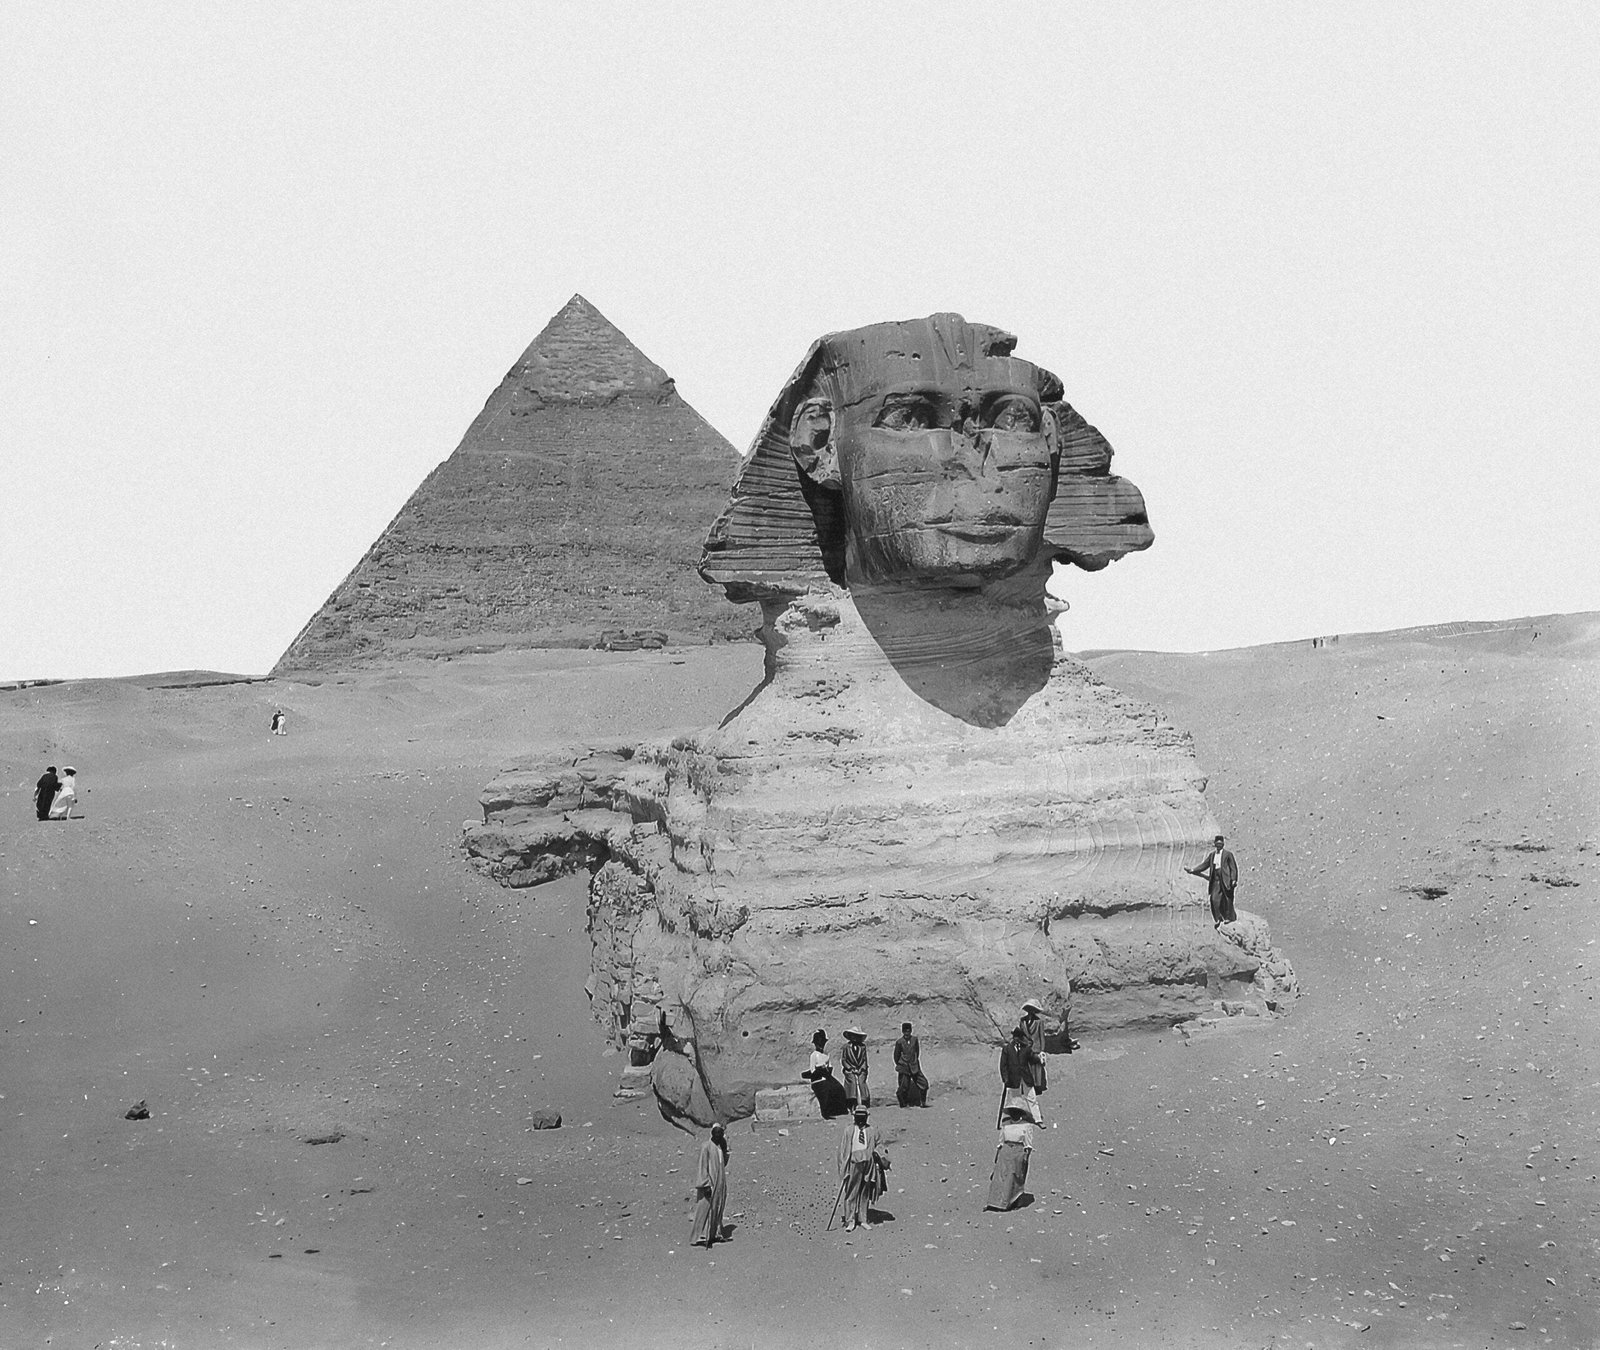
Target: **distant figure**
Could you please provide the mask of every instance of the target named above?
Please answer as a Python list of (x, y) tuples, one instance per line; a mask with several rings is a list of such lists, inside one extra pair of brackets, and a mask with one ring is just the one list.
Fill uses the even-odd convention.
[(993, 1167), (986, 1209), (1004, 1211), (1014, 1208), (1024, 1193), (1034, 1135), (1033, 1125), (1026, 1120), (1026, 1110), (1018, 1104), (1006, 1107)]
[(928, 1081), (920, 1069), (920, 1045), (917, 1037), (912, 1034), (912, 1023), (906, 1022), (902, 1024), (902, 1035), (893, 1047), (893, 1058), (897, 1074), (897, 1102), (900, 1107), (927, 1106)]
[(858, 1105), (840, 1143), (838, 1162), (841, 1181), (845, 1232), (859, 1227), (871, 1227), (870, 1206), (886, 1189), (885, 1173), (890, 1165), (886, 1149), (876, 1128), (868, 1123), (868, 1108)]
[(1006, 1107), (1018, 1104), (1035, 1123), (1043, 1124), (1033, 1080), (1032, 1057), (1023, 1028), (1019, 1025), (1012, 1029), (1010, 1042), (1002, 1049), (999, 1068), (1004, 1090), (1002, 1100), (1002, 1116)]
[(49, 812), (49, 819), (71, 819), (71, 810), (76, 801), (75, 780), (75, 769), (69, 766), (62, 769), (60, 781)]
[(696, 1199), (690, 1245), (703, 1245), (709, 1249), (715, 1241), (722, 1238), (724, 1212), (727, 1193), (726, 1171), (729, 1151), (726, 1143), (724, 1125), (717, 1123), (711, 1127), (710, 1136), (702, 1143), (697, 1162)]
[(1208, 879), (1210, 905), (1215, 927), (1235, 921), (1234, 896), (1238, 873), (1236, 861), (1232, 852), (1224, 848), (1224, 835), (1218, 834), (1215, 838), (1212, 852), (1199, 867), (1185, 869), (1189, 874)]
[(272, 718), (270, 730), (272, 735), (286, 735), (286, 717), (282, 710), (275, 710)]
[(37, 819), (44, 822), (50, 818), (50, 813), (60, 782), (56, 770), (54, 765), (48, 767), (37, 783), (35, 797)]
[(824, 1030), (820, 1029), (813, 1036), (813, 1049), (808, 1070), (801, 1075), (810, 1082), (825, 1118), (835, 1117), (848, 1111), (849, 1107), (844, 1088), (834, 1076), (830, 1057), (826, 1051), (827, 1036)]
[(845, 1094), (852, 1108), (858, 1106), (871, 1107), (867, 1080), (868, 1072), (868, 1059), (865, 1044), (865, 1033), (856, 1025), (843, 1032), (846, 1044), (841, 1054), (840, 1068), (843, 1074)]
[(1045, 1026), (1041, 1016), (1042, 1008), (1036, 1000), (1030, 998), (1023, 1003), (1021, 1025), (1029, 1049), (1035, 1093), (1042, 1094), (1047, 1091), (1048, 1085), (1045, 1052)]

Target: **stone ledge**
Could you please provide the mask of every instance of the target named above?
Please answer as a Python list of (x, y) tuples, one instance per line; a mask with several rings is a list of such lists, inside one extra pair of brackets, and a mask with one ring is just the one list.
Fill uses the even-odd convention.
[(823, 1119), (820, 1105), (811, 1086), (805, 1082), (775, 1088), (761, 1089), (756, 1092), (754, 1119), (757, 1124), (786, 1123)]

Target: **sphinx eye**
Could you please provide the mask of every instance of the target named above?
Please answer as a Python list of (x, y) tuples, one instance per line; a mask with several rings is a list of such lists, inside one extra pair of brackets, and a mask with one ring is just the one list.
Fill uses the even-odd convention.
[(996, 430), (1015, 432), (1038, 432), (1040, 425), (1040, 414), (1038, 408), (1029, 400), (1020, 396), (1013, 395), (999, 398), (986, 409), (985, 423)]
[(905, 395), (890, 398), (886, 401), (875, 422), (875, 426), (900, 431), (912, 431), (932, 429), (937, 425), (937, 410), (930, 399), (917, 395)]

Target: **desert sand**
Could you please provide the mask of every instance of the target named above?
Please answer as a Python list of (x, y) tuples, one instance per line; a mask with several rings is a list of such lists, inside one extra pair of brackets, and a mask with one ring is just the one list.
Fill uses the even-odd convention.
[[(1287, 1016), (1085, 1044), (1056, 1060), (1025, 1209), (982, 1212), (994, 1141), (994, 1068), (924, 1045), (930, 1108), (896, 1109), (886, 1027), (872, 1029), (872, 1084), (895, 1163), (879, 1226), (847, 1236), (823, 1231), (836, 1190), (833, 1123), (731, 1128), (729, 1241), (708, 1251), (687, 1246), (695, 1139), (663, 1122), (651, 1101), (613, 1099), (622, 1064), (587, 1013), (583, 880), (508, 892), (471, 872), (457, 843), (482, 786), (505, 761), (567, 740), (655, 735), (718, 720), (755, 685), (762, 655), (754, 643), (624, 654), (567, 651), (474, 656), (312, 684), (175, 675), (0, 690), (1, 1115), (5, 1144), (0, 1344), (120, 1347), (903, 1346), (1570, 1346), (1600, 1339), (1595, 981), (1600, 969), (1600, 615), (1191, 655), (1113, 652), (1088, 657), (1098, 673), (1193, 731), (1212, 806), (1240, 860), (1239, 908), (1265, 916), (1305, 990)], [(76, 765), (83, 820), (36, 823), (31, 788), (47, 763)], [(532, 1129), (539, 1108), (561, 1111), (559, 1130)], [(290, 734), (266, 732), (280, 706)]]

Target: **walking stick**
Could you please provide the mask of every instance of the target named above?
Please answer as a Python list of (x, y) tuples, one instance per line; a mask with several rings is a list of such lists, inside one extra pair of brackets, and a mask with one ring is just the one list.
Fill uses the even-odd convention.
[(829, 1218), (825, 1231), (826, 1232), (831, 1230), (831, 1225), (837, 1212), (848, 1177), (848, 1170), (841, 1178), (839, 1191)]
[(997, 1110), (996, 1129), (1000, 1127), (1003, 1121), (1005, 1104), (1009, 1089), (1003, 1083), (1001, 1093), (999, 1106)]

